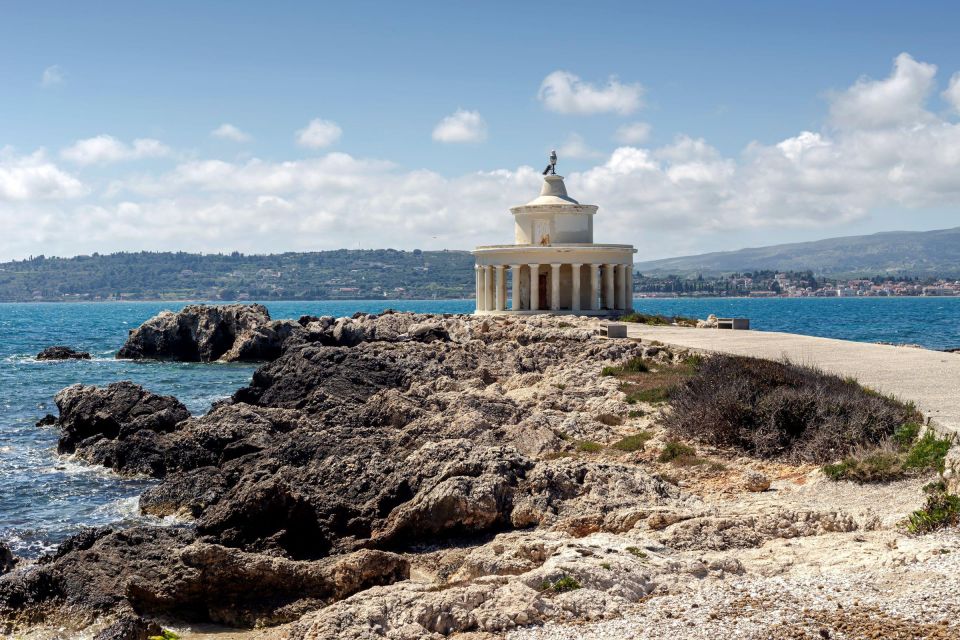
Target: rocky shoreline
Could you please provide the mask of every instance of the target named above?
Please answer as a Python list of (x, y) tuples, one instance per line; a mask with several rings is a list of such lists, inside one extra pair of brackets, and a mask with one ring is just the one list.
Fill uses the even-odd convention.
[[(573, 318), (482, 318), (395, 313), (276, 321), (259, 305), (196, 306), (154, 317), (130, 335), (117, 357), (205, 361), (264, 360), (249, 384), (202, 416), (192, 417), (178, 400), (125, 382), (99, 388), (74, 385), (56, 395), (61, 452), (124, 474), (150, 475), (160, 481), (139, 500), (143, 513), (176, 517), (179, 525), (84, 531), (35, 564), (20, 563), (0, 579), (0, 630), (30, 637), (72, 637), (81, 630), (116, 640), (144, 637), (156, 622), (183, 630), (205, 622), (252, 630), (250, 637), (373, 639), (544, 637), (634, 637), (579, 632), (566, 625), (636, 616), (641, 626), (656, 602), (715, 602), (733, 586), (775, 577), (785, 583), (843, 572), (873, 556), (885, 581), (923, 562), (940, 563), (960, 542), (955, 533), (905, 540), (899, 521), (923, 502), (922, 477), (872, 486), (828, 481), (809, 460), (749, 455), (726, 446), (677, 441), (661, 385), (679, 385), (699, 367), (699, 356), (660, 345), (599, 337), (592, 320)], [(946, 597), (941, 612), (916, 619), (957, 634), (957, 602)], [(833, 637), (856, 637), (814, 615), (796, 634), (832, 629)], [(721, 617), (706, 617), (696, 624), (722, 632)], [(870, 603), (879, 610), (896, 605), (893, 596)]]

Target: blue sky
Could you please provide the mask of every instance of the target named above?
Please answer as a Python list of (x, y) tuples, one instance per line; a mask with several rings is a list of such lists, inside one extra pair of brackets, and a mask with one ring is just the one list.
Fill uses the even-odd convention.
[(960, 6), (946, 3), (668, 3), (648, 8), (632, 2), (556, 2), (544, 3), (197, 3), (4, 3), (0, 11), (0, 259), (137, 249), (265, 252), (346, 247), (469, 248), (478, 243), (511, 241), (508, 206), (534, 197), (547, 150), (556, 147), (573, 196), (600, 205), (598, 240), (630, 240), (642, 250), (637, 259), (890, 229), (925, 229), (957, 225), (960, 178), (956, 149), (960, 88), (954, 104), (949, 82), (960, 66), (956, 35)]

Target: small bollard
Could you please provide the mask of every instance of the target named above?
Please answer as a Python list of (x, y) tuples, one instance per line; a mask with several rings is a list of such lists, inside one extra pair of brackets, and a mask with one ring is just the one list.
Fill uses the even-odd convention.
[(627, 338), (627, 325), (623, 323), (609, 323), (605, 325), (607, 338)]

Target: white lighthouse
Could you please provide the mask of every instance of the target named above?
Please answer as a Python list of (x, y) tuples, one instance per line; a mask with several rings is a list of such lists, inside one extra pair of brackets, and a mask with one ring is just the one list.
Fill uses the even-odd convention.
[[(540, 195), (529, 203), (510, 208), (515, 220), (515, 242), (510, 245), (478, 246), (472, 253), (476, 256), (476, 314), (535, 314), (540, 313), (608, 316), (629, 312), (632, 308), (633, 245), (593, 243), (593, 222), (598, 210), (597, 205), (584, 205), (568, 196), (562, 175), (545, 175)], [(547, 174), (555, 162), (553, 155)]]

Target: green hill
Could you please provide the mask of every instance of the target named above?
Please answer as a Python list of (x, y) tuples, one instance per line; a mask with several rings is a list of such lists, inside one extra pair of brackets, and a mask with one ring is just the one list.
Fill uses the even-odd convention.
[(816, 241), (704, 254), (636, 263), (634, 268), (645, 275), (654, 276), (668, 274), (683, 275), (701, 273), (705, 275), (714, 275), (761, 270), (803, 271), (812, 270), (816, 275), (830, 277), (861, 276), (923, 276), (960, 277), (960, 227), (950, 229), (921, 232), (886, 232), (869, 235), (834, 238)]
[(38, 256), (27, 260), (0, 263), (0, 301), (127, 299), (256, 299), (260, 300), (277, 299), (450, 298), (472, 297), (474, 292), (473, 257), (466, 251), (402, 251), (386, 250), (345, 250), (267, 255), (164, 253), (144, 252), (62, 258)]

